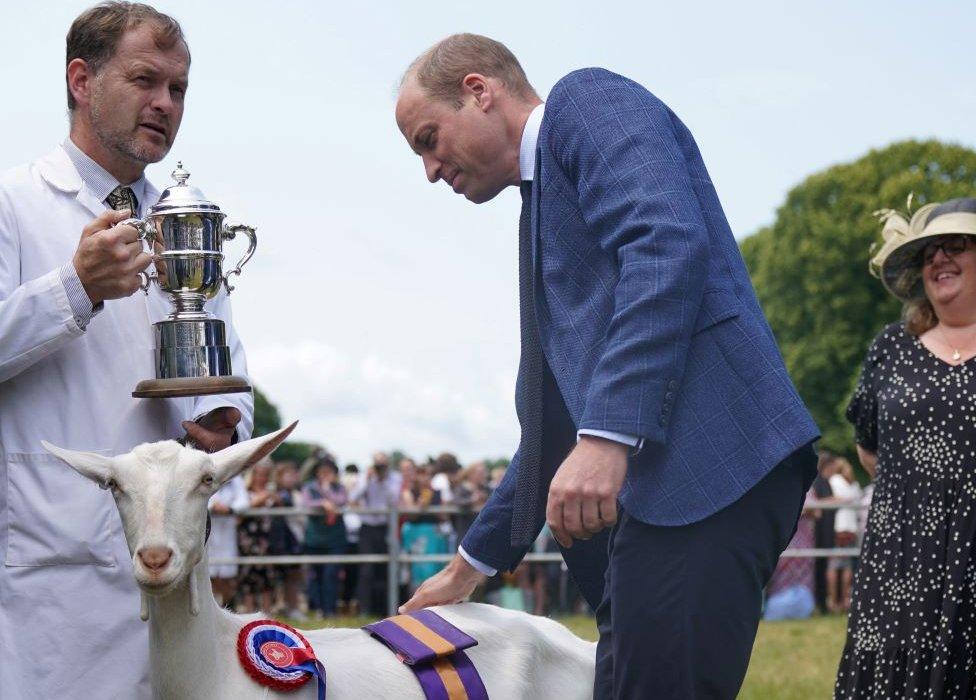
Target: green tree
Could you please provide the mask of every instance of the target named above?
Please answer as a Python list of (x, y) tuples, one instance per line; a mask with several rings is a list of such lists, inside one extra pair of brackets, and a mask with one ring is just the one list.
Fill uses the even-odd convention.
[(493, 469), (497, 467), (503, 467), (507, 468), (510, 463), (510, 458), (502, 457), (497, 458), (489, 458), (484, 460), (487, 468), (489, 472)]
[(399, 463), (404, 459), (411, 457), (401, 448), (394, 448), (386, 452), (389, 458), (390, 465), (394, 468), (398, 468)]
[(253, 436), (258, 437), (278, 430), (282, 427), (282, 423), (280, 413), (277, 407), (269, 401), (265, 394), (256, 387), (254, 387), (254, 425)]
[[(283, 427), (279, 409), (269, 400), (265, 394), (255, 387), (254, 392), (255, 414), (253, 436), (257, 437), (271, 433)], [(293, 461), (300, 465), (308, 458), (315, 449), (320, 448), (319, 444), (295, 441), (285, 441), (272, 453), (271, 457), (275, 462), (284, 461)]]
[(849, 454), (853, 453), (853, 432), (843, 415), (869, 343), (884, 326), (899, 319), (900, 305), (868, 272), (869, 249), (880, 237), (880, 225), (871, 213), (882, 208), (904, 209), (908, 195), (914, 193), (914, 206), (974, 194), (976, 187), (976, 151), (931, 140), (898, 142), (880, 150), (873, 150), (854, 162), (838, 165), (811, 176), (788, 193), (785, 203), (778, 208), (774, 223), (742, 241), (741, 248), (760, 301), (776, 337), (793, 380), (824, 434), (822, 446)]
[(271, 455), (273, 461), (277, 462), (284, 461), (292, 461), (300, 467), (312, 453), (318, 449), (323, 449), (316, 443), (311, 443), (295, 441), (286, 441), (279, 446)]

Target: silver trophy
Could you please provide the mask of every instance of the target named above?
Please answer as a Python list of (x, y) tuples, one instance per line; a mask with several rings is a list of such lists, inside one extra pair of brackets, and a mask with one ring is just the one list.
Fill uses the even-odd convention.
[[(229, 225), (224, 222), (225, 214), (196, 187), (187, 184), (190, 175), (179, 161), (172, 175), (176, 183), (165, 190), (144, 219), (130, 219), (119, 223), (135, 226), (141, 239), (151, 250), (159, 275), (141, 274), (143, 291), (147, 293), (154, 280), (162, 290), (170, 295), (174, 309), (165, 320), (154, 323), (157, 378), (140, 381), (131, 395), (142, 398), (153, 398), (244, 392), (252, 390), (245, 378), (233, 376), (230, 351), (226, 343), (225, 323), (205, 310), (204, 304), (224, 286), (229, 294), (234, 289), (229, 278), (241, 273), (242, 267), (251, 259), (256, 247), (255, 229), (245, 225)], [(249, 238), (249, 248), (233, 269), (223, 274), (223, 242), (234, 239), (239, 232)]]

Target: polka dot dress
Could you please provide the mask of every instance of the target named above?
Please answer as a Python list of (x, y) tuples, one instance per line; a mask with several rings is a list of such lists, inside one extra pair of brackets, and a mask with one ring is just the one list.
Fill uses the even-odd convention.
[(855, 582), (847, 638), (836, 681), (835, 698), (976, 698), (976, 550), (976, 357), (956, 367), (940, 360), (898, 324), (887, 327), (869, 349), (856, 390), (846, 414), (855, 427), (857, 443), (878, 455), (877, 479)]

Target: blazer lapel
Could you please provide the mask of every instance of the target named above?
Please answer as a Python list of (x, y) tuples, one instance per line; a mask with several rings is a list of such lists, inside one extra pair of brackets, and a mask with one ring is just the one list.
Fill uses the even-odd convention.
[(541, 194), (543, 187), (540, 149), (537, 148), (530, 209), (531, 214), (532, 248), (532, 258), (534, 274), (536, 281), (540, 278), (541, 238)]

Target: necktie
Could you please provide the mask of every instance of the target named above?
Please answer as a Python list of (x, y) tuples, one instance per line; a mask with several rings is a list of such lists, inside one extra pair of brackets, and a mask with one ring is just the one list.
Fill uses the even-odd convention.
[(139, 213), (137, 199), (133, 191), (130, 187), (119, 185), (106, 197), (105, 201), (112, 209), (116, 210), (129, 209), (131, 213), (132, 217), (138, 217)]
[(522, 204), (519, 227), (519, 292), (521, 348), (516, 397), (516, 405), (521, 431), (518, 467), (512, 525), (511, 544), (517, 546), (530, 546), (536, 534), (536, 510), (538, 506), (540, 488), (543, 422), (543, 387), (544, 359), (536, 317), (532, 252), (531, 205), (532, 181), (524, 181), (521, 186)]

